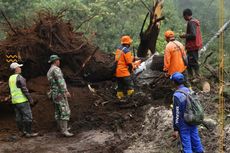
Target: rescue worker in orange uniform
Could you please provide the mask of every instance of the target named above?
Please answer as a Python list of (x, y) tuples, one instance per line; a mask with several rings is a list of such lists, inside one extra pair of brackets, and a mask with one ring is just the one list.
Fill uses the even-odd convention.
[(186, 51), (185, 53), (184, 47), (179, 41), (175, 40), (174, 32), (170, 30), (169, 30), (165, 32), (165, 39), (168, 43), (166, 46), (164, 53), (164, 69), (163, 69), (166, 74), (166, 76), (170, 76), (176, 72), (184, 73), (186, 69), (185, 63), (184, 62), (182, 56), (186, 56)]
[(133, 70), (133, 64), (134, 58), (131, 53), (130, 48), (131, 43), (132, 45), (132, 39), (130, 38), (131, 37), (126, 35), (121, 37), (121, 46), (117, 48), (115, 58), (116, 61), (118, 61), (115, 76), (116, 76), (118, 88), (117, 89), (117, 97), (118, 99), (122, 99), (125, 95), (126, 94), (129, 96), (133, 94), (134, 93), (133, 84), (131, 77), (131, 74)]

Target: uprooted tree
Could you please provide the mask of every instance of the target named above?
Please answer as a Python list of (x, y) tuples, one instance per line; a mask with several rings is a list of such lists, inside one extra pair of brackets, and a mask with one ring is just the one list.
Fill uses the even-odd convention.
[[(2, 14), (6, 21), (8, 30), (7, 33), (7, 39), (0, 41), (0, 60), (1, 64), (0, 71), (1, 71), (0, 80), (4, 83), (0, 83), (1, 89), (5, 91), (0, 94), (4, 93), (8, 96), (7, 83), (8, 78), (12, 73), (9, 68), (10, 63), (17, 61), (24, 64), (23, 69), (23, 74), (28, 80), (40, 76), (45, 76), (49, 68), (48, 62), (50, 55), (55, 54), (59, 55), (62, 61), (61, 66), (64, 74), (67, 81), (73, 85), (84, 85), (88, 82), (94, 82), (108, 80), (112, 79), (111, 64), (114, 58), (113, 55), (102, 52), (92, 43), (91, 39), (93, 39), (94, 35), (90, 38), (86, 38), (82, 32), (76, 32), (73, 27), (70, 21), (65, 21), (61, 18), (64, 17), (65, 9), (55, 13), (45, 10), (43, 10), (37, 14), (37, 18), (32, 26), (25, 28), (21, 28), (15, 27), (5, 15), (2, 11)], [(147, 49), (141, 49), (141, 54), (145, 55), (149, 48), (154, 54), (155, 50), (156, 42), (159, 30), (159, 26), (158, 22), (160, 21), (161, 10), (163, 1), (156, 1), (151, 14), (150, 24), (148, 28), (141, 36), (141, 40), (139, 48), (143, 47), (147, 45)], [(163, 61), (161, 57), (153, 60), (153, 64), (161, 69)], [(2, 99), (7, 98), (4, 95)], [(143, 38), (146, 41), (143, 43)], [(140, 50), (138, 52), (140, 55)]]
[(90, 39), (87, 39), (82, 32), (75, 32), (73, 27), (71, 23), (63, 21), (62, 19), (64, 11), (60, 11), (55, 14), (48, 11), (42, 11), (38, 14), (38, 18), (32, 26), (26, 29), (20, 29), (14, 28), (6, 18), (6, 20), (10, 28), (8, 35), (6, 39), (0, 42), (1, 57), (0, 59), (2, 64), (0, 68), (1, 72), (0, 79), (4, 80), (8, 77), (10, 73), (9, 68), (10, 62), (17, 61), (24, 64), (23, 71), (23, 75), (27, 78), (31, 78), (43, 75), (47, 75), (46, 74), (50, 65), (47, 62), (51, 54), (57, 54), (61, 56), (63, 65), (62, 65), (66, 78), (71, 81), (74, 81), (77, 77), (82, 76), (90, 81), (96, 81), (105, 80), (110, 78), (108, 66), (111, 60), (111, 56), (100, 51), (99, 52), (99, 48), (92, 44)]

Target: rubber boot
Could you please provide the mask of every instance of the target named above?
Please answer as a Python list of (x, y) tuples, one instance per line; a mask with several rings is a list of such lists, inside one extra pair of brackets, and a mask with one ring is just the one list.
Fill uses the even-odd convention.
[(117, 95), (116, 95), (119, 100), (122, 100), (120, 99), (124, 98), (124, 93), (119, 91), (118, 93), (117, 91)]
[(38, 136), (38, 133), (33, 133), (32, 130), (32, 122), (26, 122), (24, 123), (25, 127), (25, 137), (29, 138)]
[[(57, 120), (57, 129), (60, 133), (62, 131), (61, 128), (61, 124), (60, 126), (61, 122), (60, 124), (61, 120)], [(71, 130), (71, 127), (68, 127), (67, 130)]]
[(127, 89), (127, 95), (130, 96), (133, 94), (134, 94), (134, 90), (133, 89), (129, 89), (128, 91)]
[(68, 121), (64, 120), (62, 120), (60, 121), (61, 133), (66, 137), (70, 137), (74, 136), (74, 134), (69, 132), (68, 129)]

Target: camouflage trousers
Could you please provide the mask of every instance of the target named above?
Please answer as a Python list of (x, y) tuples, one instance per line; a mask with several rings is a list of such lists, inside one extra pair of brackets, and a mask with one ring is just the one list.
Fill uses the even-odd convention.
[(57, 94), (59, 95), (52, 95), (53, 103), (54, 101), (55, 115), (55, 119), (58, 120), (67, 120), (67, 122), (70, 118), (71, 111), (70, 110), (67, 98), (63, 95), (61, 94)]

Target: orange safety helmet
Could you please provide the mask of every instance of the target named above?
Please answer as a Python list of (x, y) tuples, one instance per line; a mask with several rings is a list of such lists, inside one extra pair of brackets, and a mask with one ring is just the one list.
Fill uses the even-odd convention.
[(121, 44), (125, 44), (130, 45), (132, 42), (132, 40), (130, 36), (126, 35), (124, 36), (122, 36), (121, 39)]
[(167, 30), (165, 33), (165, 38), (170, 38), (174, 37), (174, 32), (170, 30)]

